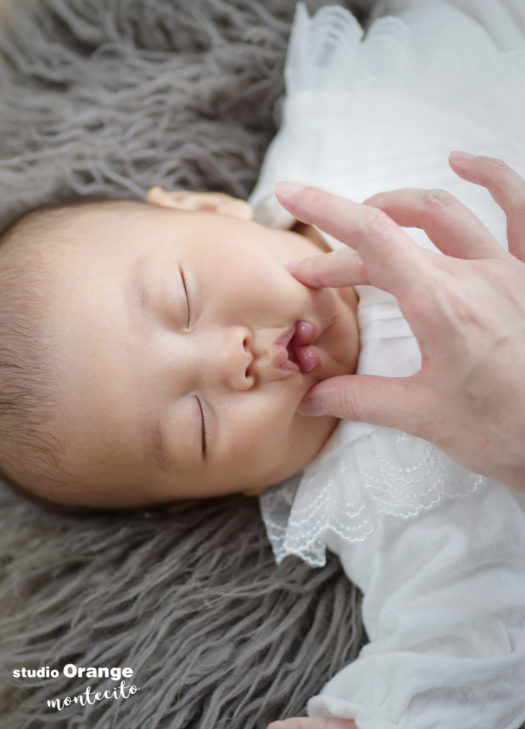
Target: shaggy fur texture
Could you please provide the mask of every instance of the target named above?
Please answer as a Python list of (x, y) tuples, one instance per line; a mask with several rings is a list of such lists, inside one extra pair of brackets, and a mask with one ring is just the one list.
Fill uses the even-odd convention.
[[(318, 692), (324, 681), (356, 655), (362, 639), (358, 596), (333, 558), (323, 570), (313, 570), (293, 559), (275, 567), (254, 500), (239, 498), (207, 505), (176, 516), (131, 518), (125, 515), (76, 518), (49, 514), (6, 494), (1, 502), (5, 521), (1, 537), (4, 573), (1, 587), (2, 687), (0, 724), (3, 729), (87, 727), (91, 729), (193, 727), (263, 728), (272, 719), (304, 714), (306, 698)], [(86, 708), (74, 705), (60, 712), (47, 708), (47, 698), (80, 694), (87, 686), (108, 688), (114, 682), (79, 679), (12, 679), (12, 668), (46, 666), (59, 668), (68, 663), (86, 666), (131, 666), (134, 671), (133, 681), (141, 690), (126, 700), (107, 700)]]
[[(1, 529), (0, 630), (0, 724), (3, 729), (142, 728), (203, 729), (263, 727), (273, 719), (304, 713), (306, 700), (355, 655), (364, 639), (359, 617), (359, 596), (332, 558), (325, 569), (315, 572), (293, 558), (276, 568), (254, 500), (239, 498), (207, 504), (178, 515), (89, 515), (77, 518), (48, 512), (0, 486)], [(149, 185), (225, 191), (243, 197), (251, 191), (265, 149), (276, 129), (272, 106), (283, 90), (282, 69), (294, 3), (290, 0), (6, 0), (0, 18), (0, 227), (5, 227), (21, 213), (48, 202), (88, 196), (143, 197)], [(74, 705), (60, 712), (46, 707), (51, 697), (80, 694), (88, 685), (106, 688), (114, 682), (82, 679), (13, 679), (13, 668), (60, 668), (69, 662), (81, 666), (132, 666), (139, 693), (125, 700), (107, 700), (85, 707)], [(327, 1), (313, 0), (306, 3), (312, 11)]]

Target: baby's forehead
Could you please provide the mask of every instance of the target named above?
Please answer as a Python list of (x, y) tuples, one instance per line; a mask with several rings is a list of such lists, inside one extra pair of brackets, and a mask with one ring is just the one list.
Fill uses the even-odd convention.
[(81, 250), (101, 255), (113, 248), (119, 247), (125, 252), (126, 248), (123, 244), (127, 231), (132, 232), (138, 217), (142, 218), (152, 212), (152, 206), (142, 201), (124, 199), (74, 205), (64, 211), (47, 225), (41, 238), (42, 250), (50, 255), (57, 254), (65, 254)]
[(99, 233), (103, 227), (108, 234), (118, 232), (119, 228), (124, 228), (133, 221), (155, 213), (155, 208), (145, 201), (128, 199), (114, 199), (100, 202), (88, 203), (77, 206), (73, 206), (63, 222), (66, 230), (79, 232), (79, 229), (84, 230), (86, 234)]

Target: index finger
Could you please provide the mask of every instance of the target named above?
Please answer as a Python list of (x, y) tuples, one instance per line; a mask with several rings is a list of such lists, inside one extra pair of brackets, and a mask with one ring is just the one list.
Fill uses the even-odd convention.
[(275, 192), (281, 204), (301, 221), (312, 224), (351, 247), (358, 253), (366, 271), (366, 275), (370, 283), (399, 297), (416, 281), (420, 283), (428, 279), (429, 263), (423, 252), (411, 238), (385, 213), (378, 209), (351, 201), (314, 187), (289, 186), (288, 183), (277, 183)]

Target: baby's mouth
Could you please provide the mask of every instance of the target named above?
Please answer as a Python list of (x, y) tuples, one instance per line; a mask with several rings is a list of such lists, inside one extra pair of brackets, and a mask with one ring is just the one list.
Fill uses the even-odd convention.
[(274, 346), (278, 348), (279, 368), (300, 372), (306, 374), (311, 372), (317, 368), (321, 363), (321, 357), (318, 349), (312, 343), (317, 338), (317, 328), (315, 324), (307, 321), (298, 321), (291, 329), (277, 340)]

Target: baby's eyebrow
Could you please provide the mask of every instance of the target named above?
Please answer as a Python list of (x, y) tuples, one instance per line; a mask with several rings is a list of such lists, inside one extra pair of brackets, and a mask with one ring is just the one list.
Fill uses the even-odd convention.
[(164, 432), (160, 420), (157, 420), (154, 424), (150, 431), (150, 436), (149, 441), (151, 444), (152, 451), (156, 461), (164, 473), (168, 473), (169, 469), (169, 466), (165, 448), (165, 443)]
[[(140, 255), (134, 260), (131, 267), (131, 274), (126, 282), (126, 294), (128, 302), (130, 324), (132, 328), (137, 329), (143, 324), (149, 301), (147, 289), (145, 283), (145, 256)], [(138, 319), (135, 313), (138, 310), (141, 319)]]

